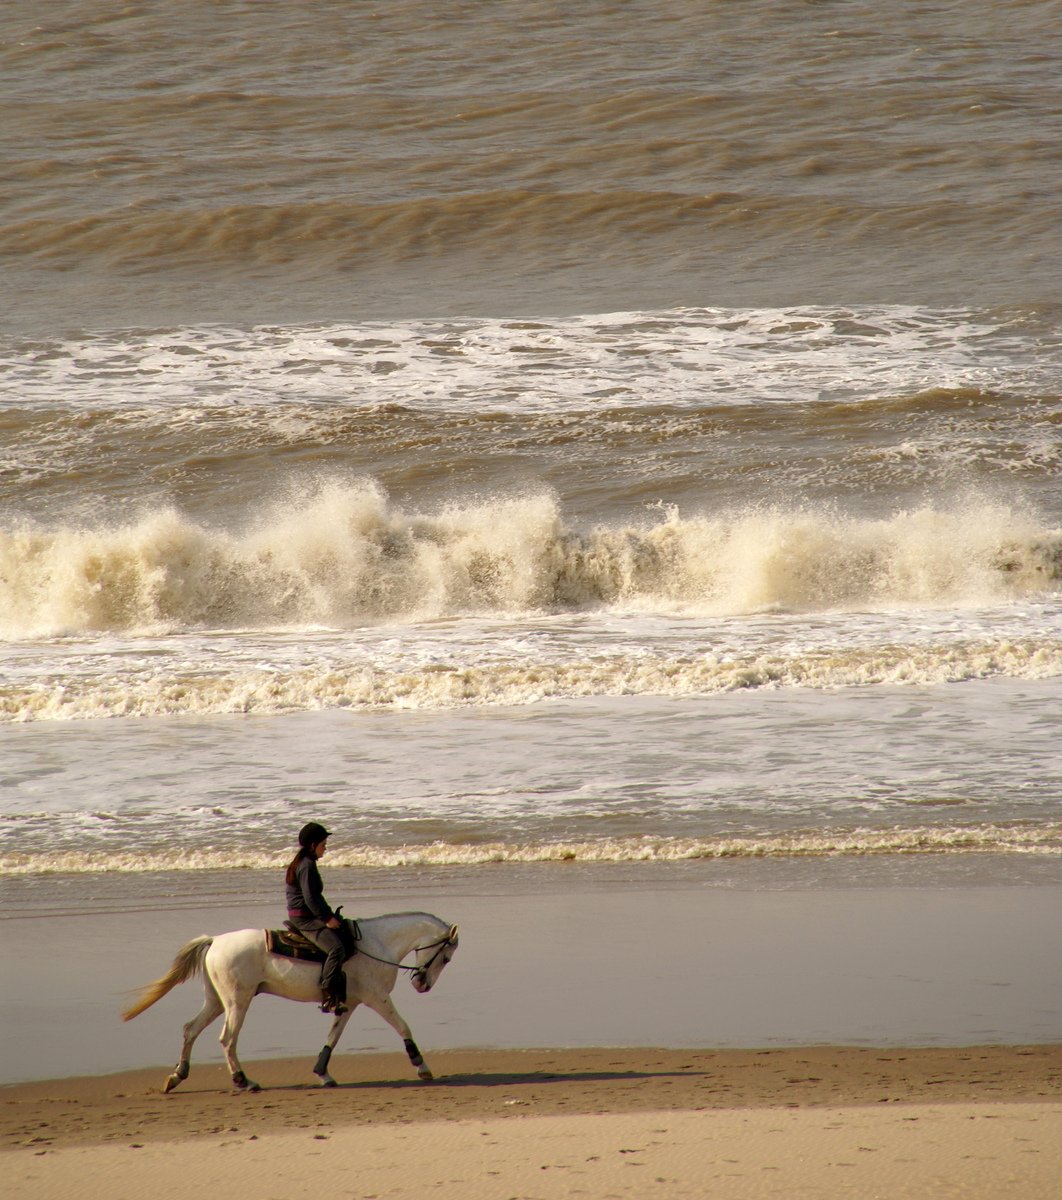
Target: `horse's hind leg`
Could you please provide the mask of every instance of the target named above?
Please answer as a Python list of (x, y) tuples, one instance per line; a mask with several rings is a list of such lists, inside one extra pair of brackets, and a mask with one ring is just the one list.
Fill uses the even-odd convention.
[(239, 1062), (236, 1051), (237, 1040), (254, 993), (245, 994), (241, 991), (235, 991), (233, 995), (224, 997), (225, 1021), (219, 1039), (227, 1061), (235, 1087), (240, 1090), (256, 1092), (260, 1090), (260, 1085), (246, 1077)]
[(179, 1061), (174, 1071), (168, 1078), (164, 1087), (164, 1092), (169, 1093), (188, 1077), (190, 1069), (190, 1058), (193, 1045), (200, 1033), (223, 1012), (223, 1006), (210, 980), (206, 978), (204, 1003), (199, 1013), (183, 1027), (183, 1043)]

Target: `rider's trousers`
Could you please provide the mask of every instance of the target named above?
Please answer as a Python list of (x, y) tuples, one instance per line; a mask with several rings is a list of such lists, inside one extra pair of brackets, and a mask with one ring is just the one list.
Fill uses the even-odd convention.
[(346, 978), (343, 968), (346, 952), (343, 942), (338, 931), (328, 928), (325, 923), (316, 918), (304, 918), (290, 917), (290, 922), (311, 941), (327, 954), (322, 970), (322, 988), (331, 998), (346, 1001)]

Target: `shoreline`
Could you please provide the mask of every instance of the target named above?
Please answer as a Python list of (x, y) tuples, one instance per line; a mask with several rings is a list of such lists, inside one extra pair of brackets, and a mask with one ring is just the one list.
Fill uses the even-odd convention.
[(337, 1055), (333, 1062), (338, 1088), (314, 1087), (307, 1059), (254, 1062), (251, 1072), (264, 1089), (254, 1094), (233, 1092), (223, 1067), (202, 1065), (175, 1093), (161, 1094), (166, 1067), (13, 1085), (0, 1089), (0, 1159), (15, 1196), (77, 1194), (87, 1200), (136, 1200), (147, 1193), (159, 1198), (254, 1187), (256, 1194), (294, 1198), (334, 1194), (409, 1200), (428, 1189), (447, 1200), (552, 1200), (570, 1196), (704, 1196), (728, 1200), (805, 1195), (838, 1200), (946, 1195), (974, 1200), (1054, 1200), (1062, 1161), (1062, 1045), (884, 1049), (822, 1046), (738, 1051), (631, 1049), (438, 1051), (429, 1057), (437, 1081), (419, 1084), (401, 1054)]

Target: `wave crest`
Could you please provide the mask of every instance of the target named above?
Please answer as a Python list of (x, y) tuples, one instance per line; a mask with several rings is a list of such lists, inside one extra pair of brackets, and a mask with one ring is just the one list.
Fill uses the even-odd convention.
[(360, 203), (342, 200), (151, 209), (110, 209), (71, 219), (35, 217), (0, 225), (0, 253), (61, 261), (98, 259), (127, 268), (225, 262), (271, 264), (396, 262), (453, 252), (455, 245), (496, 255), (500, 246), (534, 256), (580, 241), (584, 246), (614, 246), (617, 238), (627, 239), (627, 253), (645, 256), (647, 244), (677, 239), (696, 254), (707, 235), (723, 229), (735, 237), (791, 241), (795, 233), (831, 231), (848, 238), (866, 222), (902, 231), (948, 230), (954, 223), (954, 204), (920, 203), (882, 208), (860, 202), (756, 193), (616, 189), (556, 191), (502, 188), (454, 195), (427, 195), (399, 201)]

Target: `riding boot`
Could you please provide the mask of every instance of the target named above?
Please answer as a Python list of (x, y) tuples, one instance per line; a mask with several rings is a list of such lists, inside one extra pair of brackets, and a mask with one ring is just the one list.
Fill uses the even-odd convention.
[(337, 961), (332, 960), (330, 955), (330, 960), (326, 961), (322, 976), (321, 984), (326, 998), (324, 1010), (340, 1015), (346, 1010), (346, 986), (347, 982), (341, 957), (336, 956)]

